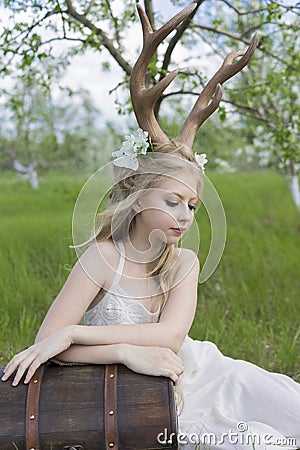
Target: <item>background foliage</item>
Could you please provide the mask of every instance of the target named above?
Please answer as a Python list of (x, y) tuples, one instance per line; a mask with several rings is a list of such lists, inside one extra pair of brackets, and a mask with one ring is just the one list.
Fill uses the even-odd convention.
[[(223, 353), (235, 358), (247, 359), (268, 369), (288, 374), (299, 380), (300, 373), (299, 322), (299, 297), (300, 281), (298, 276), (300, 243), (298, 214), (285, 188), (284, 182), (276, 172), (259, 172), (222, 175), (208, 172), (208, 176), (220, 194), (226, 213), (228, 229), (225, 251), (215, 273), (205, 283), (198, 286), (198, 308), (190, 335), (194, 338), (216, 342)], [(4, 213), (0, 225), (0, 267), (1, 271), (0, 290), (2, 298), (0, 309), (0, 365), (5, 364), (11, 356), (32, 343), (47, 310), (61, 288), (76, 260), (76, 253), (67, 246), (72, 243), (71, 222), (74, 203), (84, 182), (82, 174), (67, 176), (48, 172), (43, 180), (39, 191), (33, 191), (29, 186), (24, 188), (23, 182), (8, 174), (0, 180), (0, 209)], [(199, 258), (202, 267), (206, 258), (210, 243), (210, 225), (205, 209), (200, 208), (196, 218), (201, 235)]]
[[(148, 83), (153, 85), (174, 68), (180, 68), (177, 79), (159, 101), (156, 112), (167, 135), (174, 136), (203, 87), (228, 53), (236, 49), (246, 49), (255, 30), (260, 34), (260, 44), (249, 66), (223, 87), (223, 100), (217, 114), (205, 123), (196, 139), (194, 150), (208, 153), (208, 175), (221, 195), (228, 221), (228, 236), (224, 255), (216, 272), (208, 282), (199, 286), (199, 305), (191, 334), (193, 338), (213, 340), (224, 353), (236, 358), (244, 358), (270, 369), (286, 373), (299, 380), (299, 328), (295, 318), (299, 317), (299, 215), (285, 186), (299, 193), (298, 175), (300, 162), (299, 139), (300, 130), (299, 97), (299, 4), (295, 1), (253, 0), (198, 0), (195, 15), (180, 26), (159, 48), (149, 66)], [(57, 294), (75, 260), (75, 256), (66, 246), (71, 243), (71, 216), (75, 201), (85, 178), (102, 164), (109, 161), (112, 150), (116, 150), (122, 141), (116, 124), (106, 123), (87, 90), (74, 90), (62, 85), (61, 78), (74, 57), (89, 52), (101, 61), (103, 71), (113, 71), (117, 65), (122, 68), (123, 76), (113, 91), (112, 100), (117, 99), (118, 113), (128, 115), (128, 128), (134, 127), (128, 93), (129, 75), (141, 45), (141, 32), (133, 44), (127, 39), (138, 22), (134, 0), (25, 0), (0, 0), (1, 13), (0, 52), (1, 99), (0, 108), (0, 165), (1, 253), (0, 364), (4, 364), (12, 354), (32, 342), (44, 315)], [(143, 0), (143, 4), (153, 27), (158, 28), (169, 16), (193, 1), (173, 0), (162, 2)], [(32, 191), (25, 181), (14, 177), (13, 162), (17, 158), (24, 166), (34, 162), (41, 180), (39, 191)], [(208, 249), (210, 230), (207, 218), (201, 210), (197, 218), (203, 237), (203, 246), (199, 253), (201, 264)]]
[[(168, 92), (164, 94), (158, 103), (156, 113), (160, 111), (165, 121), (179, 125), (193, 101), (224, 56), (234, 49), (245, 49), (256, 30), (260, 36), (259, 48), (249, 66), (242, 73), (226, 84), (224, 98), (219, 111), (220, 121), (228, 120), (225, 132), (232, 130), (233, 135), (227, 140), (227, 135), (222, 145), (217, 145), (214, 139), (213, 125), (207, 128), (205, 138), (201, 140), (201, 149), (215, 157), (215, 152), (221, 155), (215, 164), (221, 169), (229, 165), (241, 170), (245, 159), (256, 167), (274, 167), (284, 176), (289, 187), (293, 176), (298, 174), (300, 159), (299, 145), (300, 125), (298, 80), (300, 69), (299, 46), (299, 4), (293, 0), (282, 2), (267, 0), (196, 0), (197, 7), (192, 16), (186, 19), (159, 49), (149, 66), (148, 85), (156, 83), (177, 66), (181, 72)], [(89, 150), (96, 145), (85, 138), (91, 135), (90, 130), (83, 136), (86, 123), (79, 130), (67, 113), (71, 103), (64, 99), (63, 110), (55, 108), (56, 124), (50, 124), (50, 93), (52, 86), (59, 83), (59, 78), (74, 56), (89, 51), (101, 56), (103, 70), (110, 71), (117, 65), (123, 69), (124, 77), (117, 86), (119, 113), (127, 113), (132, 110), (128, 95), (128, 80), (141, 43), (136, 38), (133, 45), (127, 40), (130, 29), (138, 22), (136, 11), (136, 1), (104, 0), (73, 0), (10, 0), (4, 2), (3, 28), (0, 38), (0, 75), (17, 79), (14, 90), (2, 90), (5, 116), (9, 115), (15, 131), (12, 143), (2, 128), (2, 132), (7, 140), (1, 146), (2, 159), (8, 164), (4, 149), (9, 149), (25, 163), (36, 159), (41, 166), (53, 166), (53, 160), (73, 162), (78, 167), (82, 158), (90, 162)], [(161, 12), (164, 8), (168, 17), (179, 9), (190, 4), (188, 0), (170, 0), (163, 5), (151, 0), (144, 0), (143, 5), (154, 28), (158, 28), (165, 20)], [(40, 104), (46, 102), (47, 136), (38, 136), (31, 130), (35, 128), (37, 113), (30, 105), (33, 96), (40, 99)], [(93, 104), (83, 92), (84, 98), (79, 108), (91, 127), (93, 123)], [(223, 132), (225, 126), (215, 119), (214, 127)], [(233, 136), (244, 136), (232, 147)], [(73, 158), (75, 145), (80, 156)], [(24, 151), (24, 130), (27, 130), (26, 143)], [(98, 146), (98, 153), (104, 153), (103, 148)], [(63, 128), (68, 136), (61, 136)], [(70, 89), (73, 103), (75, 97)]]

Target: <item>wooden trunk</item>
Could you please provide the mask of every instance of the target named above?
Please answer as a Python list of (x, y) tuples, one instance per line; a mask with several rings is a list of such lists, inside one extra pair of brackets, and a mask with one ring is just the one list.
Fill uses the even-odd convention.
[[(135, 373), (123, 365), (90, 365), (58, 366), (54, 364), (46, 364), (35, 375), (28, 386), (21, 383), (16, 387), (11, 386), (12, 379), (0, 383), (0, 450), (108, 450), (177, 449), (177, 420), (174, 396), (174, 386), (169, 378), (143, 375)], [(0, 368), (0, 378), (4, 369)]]

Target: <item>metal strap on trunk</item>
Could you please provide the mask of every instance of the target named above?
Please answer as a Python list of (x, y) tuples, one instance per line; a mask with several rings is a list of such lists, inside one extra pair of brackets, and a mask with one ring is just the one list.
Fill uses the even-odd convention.
[(43, 375), (44, 371), (44, 366), (40, 366), (36, 371), (28, 385), (26, 405), (26, 450), (39, 450), (39, 433), (38, 429), (39, 409), (39, 405), (40, 389)]
[(105, 446), (106, 450), (118, 450), (118, 441), (117, 418), (117, 364), (110, 364), (106, 365), (104, 382), (104, 420), (105, 442)]

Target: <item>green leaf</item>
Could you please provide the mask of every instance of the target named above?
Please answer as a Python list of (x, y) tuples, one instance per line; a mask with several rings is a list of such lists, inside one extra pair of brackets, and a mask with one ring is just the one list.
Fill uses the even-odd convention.
[(224, 106), (220, 106), (218, 110), (219, 118), (223, 123), (226, 120), (227, 114), (226, 110)]

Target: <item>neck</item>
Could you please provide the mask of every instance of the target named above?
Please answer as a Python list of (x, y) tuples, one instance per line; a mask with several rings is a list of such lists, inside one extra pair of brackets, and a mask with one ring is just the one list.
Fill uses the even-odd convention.
[(141, 263), (148, 263), (158, 258), (162, 254), (166, 247), (166, 243), (158, 239), (151, 239), (151, 235), (149, 237), (142, 236), (133, 232), (129, 234), (129, 235), (125, 242), (124, 242), (126, 254), (126, 258), (127, 258), (134, 262)]

